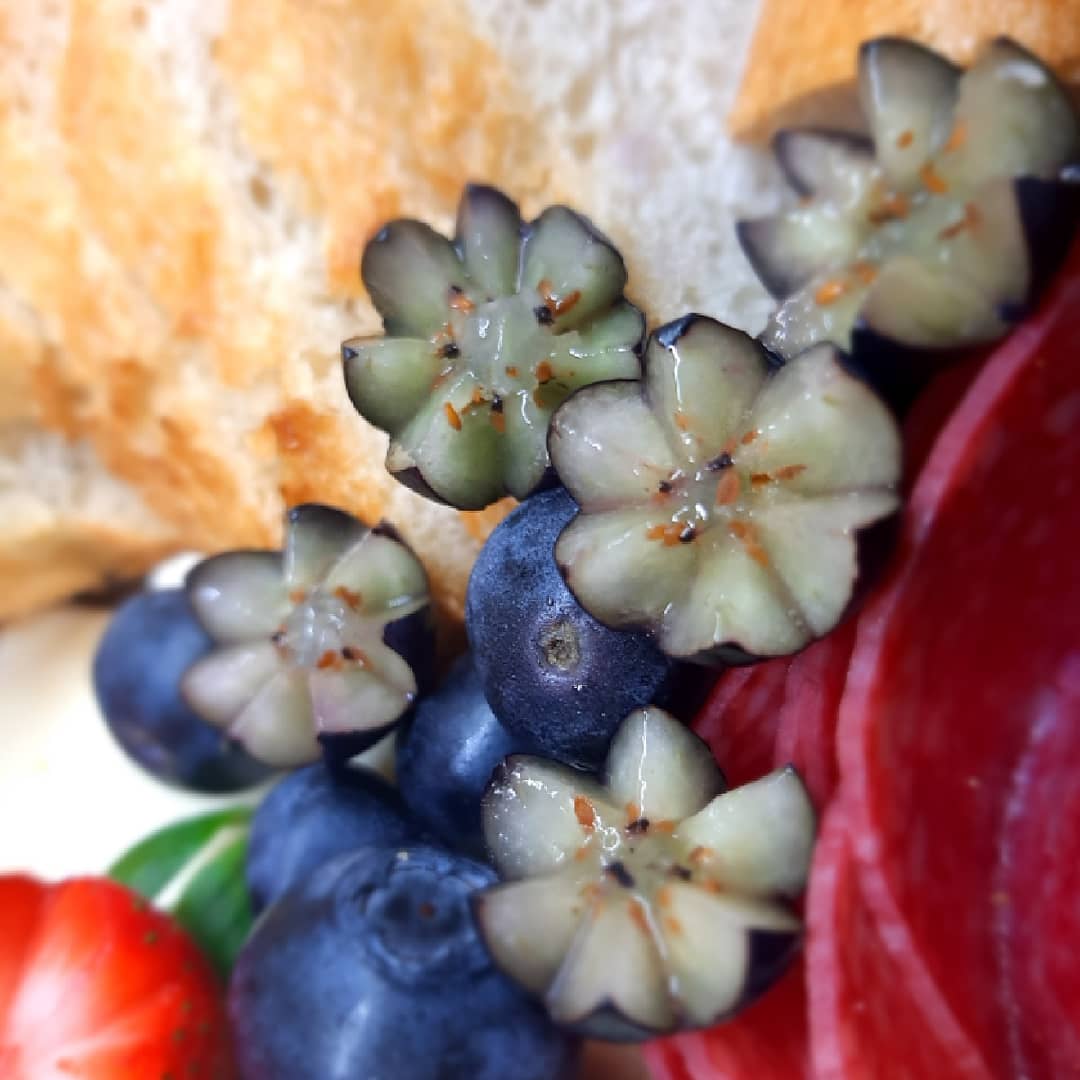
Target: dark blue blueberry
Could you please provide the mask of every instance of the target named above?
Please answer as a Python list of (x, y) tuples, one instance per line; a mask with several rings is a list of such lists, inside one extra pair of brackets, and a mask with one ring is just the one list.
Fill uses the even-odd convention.
[(93, 659), (92, 679), (99, 706), (114, 738), (131, 758), (158, 778), (176, 786), (207, 793), (225, 793), (249, 787), (272, 775), (270, 770), (247, 755), (219, 730), (206, 723), (185, 704), (179, 693), (180, 678), (189, 666), (213, 647), (213, 643), (198, 624), (182, 589), (138, 592), (117, 608)]
[(412, 812), (441, 840), (451, 846), (483, 858), (485, 850), (481, 832), (480, 801), (494, 768), (509, 754), (529, 752), (528, 742), (507, 732), (497, 720), (485, 697), (470, 653), (458, 659), (439, 688), (421, 702), (398, 730), (396, 764), (397, 783)]
[(552, 1080), (573, 1075), (577, 1046), (554, 1027), (540, 1006), (495, 970), (477, 934), (470, 909), (470, 896), (495, 881), (494, 871), (481, 863), (428, 846), (402, 849), (366, 848), (332, 861), (284, 896), (264, 914), (238, 960), (230, 983), (229, 1004), (241, 1076), (248, 1080), (424, 1080)]
[(466, 628), (485, 695), (504, 728), (532, 743), (541, 754), (587, 770), (600, 767), (617, 726), (634, 708), (653, 703), (687, 719), (700, 703), (710, 678), (700, 670), (668, 659), (644, 634), (608, 629), (587, 614), (567, 589), (553, 556), (555, 541), (578, 508), (564, 488), (532, 496), (508, 516), (491, 535), (480, 554), (469, 581), (466, 605)]
[(294, 771), (276, 784), (260, 805), (254, 817), (247, 855), (247, 877), (254, 912), (259, 912), (295, 885), (301, 882), (323, 864), (339, 856), (368, 845), (398, 846), (424, 839), (423, 829), (410, 813), (398, 792), (375, 772), (365, 768), (349, 768), (332, 772), (320, 763)]

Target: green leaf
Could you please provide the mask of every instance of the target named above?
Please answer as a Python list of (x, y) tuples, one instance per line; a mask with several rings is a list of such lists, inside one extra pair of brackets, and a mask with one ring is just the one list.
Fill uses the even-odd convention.
[(245, 877), (245, 866), (248, 840), (246, 833), (234, 838), (201, 867), (181, 895), (173, 912), (177, 920), (193, 937), (221, 976), (226, 979), (249, 933), (254, 920)]
[(153, 833), (125, 853), (108, 871), (110, 877), (134, 890), (160, 908), (169, 911), (191, 935), (223, 979), (227, 978), (235, 959), (249, 933), (253, 919), (245, 872), (246, 856), (252, 811), (247, 808), (234, 808), (185, 819)]
[(208, 813), (185, 819), (154, 832), (131, 848), (107, 870), (108, 876), (138, 893), (151, 902), (156, 901), (166, 888), (222, 829), (248, 826), (253, 812), (247, 808), (232, 808), (227, 810)]

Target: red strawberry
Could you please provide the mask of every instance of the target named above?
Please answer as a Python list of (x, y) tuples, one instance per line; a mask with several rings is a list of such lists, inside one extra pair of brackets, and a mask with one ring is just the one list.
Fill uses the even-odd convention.
[(183, 930), (132, 892), (108, 880), (87, 878), (46, 885), (24, 876), (0, 876), (0, 1076), (8, 1080), (231, 1080), (235, 1076), (221, 991), (210, 968)]

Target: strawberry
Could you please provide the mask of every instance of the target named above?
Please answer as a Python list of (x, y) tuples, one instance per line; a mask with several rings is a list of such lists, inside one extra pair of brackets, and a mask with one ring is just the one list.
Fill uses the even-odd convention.
[(208, 964), (182, 929), (129, 890), (107, 879), (80, 878), (49, 885), (18, 875), (0, 877), (0, 1075), (7, 1080), (231, 1080), (235, 1075), (220, 988)]

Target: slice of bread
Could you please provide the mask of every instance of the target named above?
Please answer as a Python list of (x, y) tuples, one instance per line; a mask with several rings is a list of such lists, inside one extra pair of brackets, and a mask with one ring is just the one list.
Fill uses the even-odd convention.
[[(466, 515), (429, 503), (398, 485), (383, 469), (386, 438), (359, 418), (346, 399), (338, 354), (341, 340), (380, 328), (357, 275), (360, 250), (382, 221), (406, 214), (449, 230), (463, 183), (483, 180), (505, 188), (530, 216), (554, 200), (572, 203), (612, 237), (628, 259), (630, 293), (655, 325), (693, 309), (758, 332), (772, 304), (737, 248), (733, 221), (774, 210), (780, 186), (773, 162), (761, 147), (734, 145), (727, 131), (759, 3), (701, 3), (696, 0), (514, 0), (53, 0), (32, 4), (0, 0), (0, 422), (10, 505), (45, 507), (29, 528), (20, 509), (0, 520), (0, 618), (104, 578), (141, 572), (164, 547), (210, 549), (279, 543), (282, 510), (313, 499), (397, 523), (428, 566), (442, 611), (457, 618), (475, 552), (506, 506)], [(903, 21), (872, 25), (842, 0), (828, 0), (809, 21), (793, 0), (766, 0), (743, 97), (762, 115), (790, 97), (786, 62), (818, 70), (814, 86), (848, 74), (862, 33), (910, 29)], [(39, 483), (33, 464), (46, 445), (52, 473), (70, 469), (80, 483)], [(1027, 5), (1001, 0), (1002, 30), (1035, 25)], [(1041, 0), (1031, 9), (1059, 19), (1080, 0)], [(920, 9), (944, 11), (953, 0), (920, 0)], [(938, 19), (913, 27), (937, 41)]]
[[(500, 184), (531, 214), (552, 201), (567, 201), (588, 213), (626, 251), (633, 293), (657, 321), (696, 307), (755, 327), (768, 305), (742, 261), (730, 226), (733, 213), (764, 209), (771, 166), (754, 152), (734, 151), (722, 133), (753, 11), (692, 3), (523, 3), (355, 0), (53, 0), (41, 5), (6, 4), (0, 48), (0, 159), (6, 186), (0, 210), (0, 425), (46, 433), (54, 450), (66, 441), (74, 470), (95, 478), (46, 501), (57, 543), (27, 544), (34, 531), (11, 519), (0, 523), (0, 546), (19, 555), (18, 576), (38, 580), (26, 595), (45, 600), (102, 576), (140, 571), (166, 546), (204, 549), (277, 544), (283, 507), (313, 498), (397, 523), (429, 567), (443, 610), (459, 616), (472, 557), (501, 510), (466, 516), (425, 501), (398, 485), (384, 471), (385, 437), (362, 422), (345, 397), (338, 356), (340, 340), (379, 329), (357, 274), (360, 249), (382, 220), (415, 215), (447, 230), (463, 183), (471, 179)], [(133, 509), (103, 521), (79, 493), (110, 485), (128, 493)], [(12, 460), (11, 497), (33, 496), (37, 478)], [(8, 587), (0, 590), (0, 616), (25, 608)], [(59, 548), (83, 570), (58, 572)]]
[(0, 573), (4, 614), (11, 616), (28, 613), (60, 597), (98, 588), (132, 577), (176, 548), (177, 541), (169, 523), (155, 516), (133, 489), (106, 472), (87, 443), (70, 443), (62, 437), (27, 425), (7, 424), (0, 429)]

